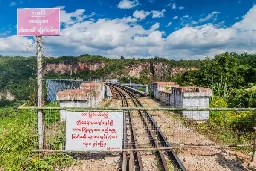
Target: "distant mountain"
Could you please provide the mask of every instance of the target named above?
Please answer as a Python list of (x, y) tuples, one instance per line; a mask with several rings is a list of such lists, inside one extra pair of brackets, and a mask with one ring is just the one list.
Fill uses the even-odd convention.
[[(118, 59), (111, 59), (101, 56), (94, 56), (86, 54), (79, 56), (44, 57), (44, 69), (45, 79), (50, 78), (68, 78), (88, 80), (91, 79), (102, 79), (117, 78), (122, 82), (128, 82), (131, 78), (132, 82), (146, 84), (152, 81), (169, 81), (178, 80), (183, 81), (182, 75), (192, 70), (196, 70), (205, 63), (206, 60), (168, 60), (164, 58), (156, 57), (149, 59), (126, 59), (122, 56)], [(26, 99), (36, 98), (36, 57), (24, 57), (18, 56), (14, 57), (2, 56), (0, 54), (0, 99), (14, 99), (21, 99), (28, 100)], [(230, 55), (238, 61), (242, 65), (246, 65), (256, 68), (256, 55), (230, 53)]]
[(48, 78), (80, 78), (84, 79), (95, 78), (101, 78), (105, 79), (110, 78), (118, 78), (127, 77), (139, 79), (141, 77), (147, 77), (148, 81), (162, 81), (170, 79), (170, 77), (177, 74), (181, 74), (188, 70), (192, 70), (198, 67), (202, 61), (198, 60), (183, 60), (179, 61), (169, 60), (162, 58), (156, 57), (152, 59), (125, 59), (122, 56), (121, 59), (110, 59), (100, 56), (82, 55), (78, 57), (72, 57), (70, 56), (55, 58), (50, 57), (45, 59), (45, 64), (44, 71)]

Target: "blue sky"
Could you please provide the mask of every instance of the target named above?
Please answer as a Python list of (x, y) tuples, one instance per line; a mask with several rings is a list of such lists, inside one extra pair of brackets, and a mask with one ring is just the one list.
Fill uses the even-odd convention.
[(146, 58), (157, 56), (173, 59), (201, 59), (207, 56), (211, 57), (217, 54), (227, 51), (255, 53), (256, 37), (256, 4), (256, 0), (217, 0), (213, 1), (199, 0), (113, 0), (109, 1), (103, 0), (51, 0), (46, 1), (26, 0), (0, 0), (0, 55), (19, 55), (30, 56), (35, 54), (35, 42), (33, 37), (20, 37), (16, 36), (16, 19), (17, 8), (38, 8), (61, 7), (61, 19), (62, 25), (61, 36), (57, 37), (44, 37), (44, 55), (50, 56), (90, 54), (97, 55), (102, 55), (113, 58), (119, 58), (120, 56), (140, 58)]

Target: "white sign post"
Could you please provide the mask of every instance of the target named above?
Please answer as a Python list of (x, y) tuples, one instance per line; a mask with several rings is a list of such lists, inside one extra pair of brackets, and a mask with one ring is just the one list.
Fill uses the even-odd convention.
[(123, 112), (67, 112), (66, 117), (66, 146), (65, 150), (70, 151), (117, 151), (122, 150), (123, 128)]

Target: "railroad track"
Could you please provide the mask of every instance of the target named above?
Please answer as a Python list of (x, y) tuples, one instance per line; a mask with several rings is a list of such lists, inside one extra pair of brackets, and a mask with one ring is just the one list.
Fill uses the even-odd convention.
[[(137, 111), (124, 111), (124, 130), (123, 149), (137, 149), (148, 148), (152, 147), (158, 149), (161, 147), (170, 147), (170, 145), (165, 137), (151, 116), (148, 112), (143, 110)], [(137, 150), (126, 151), (122, 153), (122, 170), (136, 170), (140, 171), (147, 170), (154, 170), (154, 168), (149, 168), (148, 163), (146, 160), (154, 161), (158, 162), (156, 164), (159, 170), (169, 171), (170, 170), (185, 170), (183, 165), (173, 150), (171, 148), (165, 151), (161, 150), (154, 150), (154, 152), (144, 152)], [(133, 105), (137, 107), (141, 107), (143, 106), (133, 93), (129, 91), (116, 86), (110, 86), (120, 100), (122, 100), (122, 106), (127, 107)]]

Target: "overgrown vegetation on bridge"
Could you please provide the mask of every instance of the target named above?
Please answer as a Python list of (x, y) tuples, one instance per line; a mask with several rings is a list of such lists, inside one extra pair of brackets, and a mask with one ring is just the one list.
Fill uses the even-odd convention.
[(188, 71), (181, 75), (177, 81), (182, 85), (194, 85), (212, 88), (214, 95), (220, 97), (224, 98), (227, 102), (229, 107), (256, 107), (256, 99), (255, 101), (256, 93), (256, 56), (244, 54), (240, 55), (233, 53), (225, 53), (215, 57), (213, 60), (206, 59), (199, 68), (198, 70)]
[[(211, 88), (214, 92), (214, 96), (211, 101), (211, 107), (249, 108), (247, 107), (256, 108), (256, 56), (245, 54), (239, 55), (235, 53), (225, 53), (216, 56), (214, 59), (206, 59), (200, 66), (198, 70), (188, 71), (183, 74), (178, 76), (175, 78), (178, 83), (182, 85), (193, 85), (207, 87)], [(254, 135), (253, 135), (256, 118), (256, 112), (251, 111), (245, 112), (234, 111), (230, 112), (224, 112), (216, 111), (210, 113), (209, 122), (198, 125), (199, 130), (204, 132), (208, 135), (213, 135), (212, 138), (223, 143), (236, 144), (251, 144)]]

